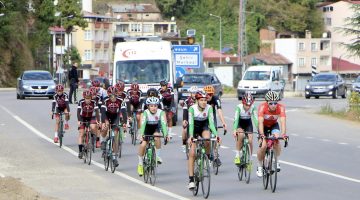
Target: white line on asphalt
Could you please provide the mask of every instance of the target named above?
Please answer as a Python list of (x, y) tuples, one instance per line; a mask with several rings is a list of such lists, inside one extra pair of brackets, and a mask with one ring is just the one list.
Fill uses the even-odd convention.
[(308, 139), (313, 139), (313, 137), (309, 136), (305, 137)]
[(328, 142), (332, 141), (331, 140), (327, 139), (321, 139), (321, 141)]
[(1, 173), (0, 172), (0, 177), (3, 178), (5, 177), (5, 175)]
[(341, 142), (337, 144), (344, 145), (348, 145), (348, 143), (342, 142)]
[(228, 149), (230, 148), (226, 146), (222, 146), (221, 144), (220, 148), (227, 149)]
[[(168, 191), (154, 186), (152, 186), (132, 177), (121, 172), (115, 171), (117, 172), (113, 173), (123, 178), (140, 185), (150, 189), (166, 195), (176, 199), (180, 199), (184, 200), (189, 198), (187, 198), (183, 197), (174, 193)], [(54, 144), (52, 140), (39, 131), (31, 125), (19, 117), (14, 114), (6, 108), (2, 106), (1, 107), (1, 108), (11, 115), (11, 116), (30, 130), (35, 134), (41, 138), (42, 138), (50, 143), (55, 145), (57, 146), (60, 144)], [(64, 145), (63, 144), (62, 149), (63, 149), (71, 154), (76, 157), (78, 156), (76, 152), (70, 148)], [(92, 164), (98, 167), (103, 169), (104, 165), (99, 163), (95, 161), (92, 161)]]
[(360, 146), (357, 146), (357, 148), (360, 148)]
[(296, 134), (291, 134), (292, 136), (296, 136), (296, 137), (300, 135)]

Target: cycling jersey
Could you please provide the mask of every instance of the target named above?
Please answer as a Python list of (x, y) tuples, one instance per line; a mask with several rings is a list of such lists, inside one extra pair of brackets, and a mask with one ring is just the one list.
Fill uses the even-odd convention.
[(93, 121), (95, 117), (93, 117), (93, 113), (99, 110), (98, 106), (94, 100), (91, 100), (89, 104), (87, 104), (85, 103), (85, 99), (81, 99), (78, 104), (77, 115), (78, 121)]
[(259, 107), (258, 117), (263, 117), (264, 119), (264, 123), (263, 121), (264, 127), (271, 127), (275, 124), (276, 124), (279, 117), (286, 117), (285, 111), (285, 107), (281, 104), (277, 103), (275, 111), (270, 111), (267, 102), (263, 102)]
[(208, 130), (210, 127), (210, 129), (215, 136), (217, 136), (217, 131), (214, 124), (213, 109), (210, 105), (207, 104), (205, 108), (201, 111), (200, 112), (198, 104), (193, 104), (189, 109), (189, 133), (190, 137), (194, 137), (201, 136), (203, 130)]
[(52, 105), (52, 112), (55, 112), (55, 108), (58, 114), (61, 110), (62, 113), (66, 108), (69, 113), (70, 111), (68, 95), (64, 92), (62, 95), (55, 94), (53, 98)]
[(183, 110), (183, 120), (184, 120), (188, 121), (188, 110), (190, 107), (191, 106), (195, 104), (195, 99), (191, 98), (193, 97), (189, 97), (184, 101)]
[[(102, 101), (101, 96), (97, 94), (95, 97), (95, 98), (92, 99), (95, 100), (95, 101), (98, 106), (100, 111), (102, 105)], [(95, 117), (95, 112), (94, 115)]]
[(130, 104), (133, 105), (134, 109), (137, 110), (141, 104), (140, 103), (141, 98), (142, 94), (143, 93), (139, 90), (140, 91), (135, 91), (131, 89), (130, 88), (127, 92), (127, 95), (129, 99)]
[(252, 104), (248, 111), (245, 111), (244, 107), (242, 103), (240, 103), (236, 108), (234, 120), (233, 130), (235, 130), (239, 128), (241, 128), (246, 131), (252, 132), (252, 122), (254, 122), (255, 126), (258, 127), (258, 120), (256, 107), (253, 105)]
[(121, 112), (123, 117), (124, 115), (122, 122), (125, 123), (126, 123), (126, 117), (125, 119), (126, 109), (126, 105), (124, 101), (118, 97), (113, 103), (109, 97), (107, 97), (104, 99), (104, 103), (101, 108), (101, 119), (103, 124), (106, 120), (107, 120), (114, 124), (119, 124), (120, 114)]
[(144, 111), (142, 115), (141, 122), (140, 135), (143, 136), (144, 136), (144, 134), (148, 135), (152, 135), (156, 132), (159, 132), (159, 126), (161, 126), (162, 132), (164, 137), (166, 137), (168, 134), (167, 129), (167, 125), (165, 116), (165, 112), (159, 109), (157, 111), (155, 114), (152, 114), (148, 109)]
[(169, 87), (165, 90), (164, 90), (161, 88), (159, 88), (160, 100), (161, 100), (163, 104), (165, 109), (170, 110), (171, 108), (171, 107), (173, 100), (174, 93), (172, 88), (170, 87)]
[(125, 100), (127, 97), (127, 95), (124, 91), (122, 92), (118, 95), (116, 96), (119, 98), (123, 100)]

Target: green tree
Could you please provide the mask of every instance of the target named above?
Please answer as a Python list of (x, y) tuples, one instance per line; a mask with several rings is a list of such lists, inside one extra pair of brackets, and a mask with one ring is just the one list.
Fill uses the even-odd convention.
[[(72, 32), (74, 26), (78, 26), (82, 28), (86, 28), (87, 26), (87, 22), (83, 17), (81, 13), (81, 4), (80, 6), (81, 1), (69, 0), (59, 0), (58, 2), (57, 9), (60, 13), (60, 15), (57, 19), (57, 23), (60, 27), (61, 18), (62, 20), (62, 24), (68, 34)], [(74, 16), (71, 18), (66, 17), (68, 16), (72, 16), (70, 15)]]
[(352, 6), (352, 10), (353, 8), (355, 14), (351, 17), (347, 19), (347, 23), (345, 28), (343, 28), (343, 32), (345, 32), (345, 34), (354, 36), (353, 40), (352, 41), (350, 44), (344, 44), (347, 48), (348, 51), (353, 55), (360, 57), (360, 36), (359, 38), (360, 32), (360, 4), (353, 4)]
[[(65, 50), (64, 59), (64, 64), (67, 63), (72, 63), (74, 62), (81, 63), (81, 57), (76, 47), (74, 46), (72, 46), (68, 49), (70, 50)], [(68, 66), (66, 67), (71, 67), (69, 66)]]

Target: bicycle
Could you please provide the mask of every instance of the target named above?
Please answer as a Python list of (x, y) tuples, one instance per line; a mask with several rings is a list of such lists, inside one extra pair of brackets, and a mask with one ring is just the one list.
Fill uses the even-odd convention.
[[(63, 115), (64, 117), (64, 112), (61, 112), (56, 114), (59, 114), (59, 127), (58, 132), (59, 144), (59, 148), (63, 147), (62, 146), (64, 133), (65, 133), (64, 128), (64, 122)], [(53, 118), (56, 113), (53, 113), (52, 116), (52, 120)]]
[(118, 144), (118, 158), (121, 158), (122, 154), (122, 145), (124, 141), (124, 136), (125, 132), (124, 134), (125, 131), (121, 126), (120, 124), (119, 127), (120, 125), (119, 129)]
[[(93, 144), (94, 139), (93, 138), (90, 127), (90, 122), (80, 122), (85, 125), (85, 129), (84, 130), (85, 134), (84, 134), (82, 139), (83, 149), (82, 153), (83, 155), (83, 159), (84, 163), (88, 163), (89, 166), (91, 163), (92, 154)], [(91, 139), (91, 143), (90, 141)]]
[(131, 125), (130, 131), (132, 143), (135, 147), (136, 144), (137, 136), (138, 128), (137, 119), (136, 117), (137, 111), (133, 111), (132, 114), (133, 112), (132, 116)]
[(192, 141), (193, 143), (197, 143), (197, 146), (195, 150), (195, 156), (196, 154), (194, 169), (194, 179), (195, 187), (193, 190), (193, 195), (195, 196), (198, 194), (199, 184), (201, 181), (201, 185), (203, 196), (206, 200), (208, 198), (210, 191), (211, 174), (210, 173), (210, 164), (209, 159), (206, 153), (205, 144), (206, 141), (216, 141), (216, 139), (214, 138), (199, 138), (197, 139), (193, 139)]
[[(244, 132), (245, 137), (243, 139), (243, 145), (241, 149), (242, 155), (240, 159), (240, 164), (237, 165), (238, 169), (238, 177), (239, 181), (242, 181), (243, 176), (244, 176), (246, 184), (249, 184), (250, 180), (250, 177), (252, 169), (251, 153), (249, 140), (248, 135), (249, 134), (258, 133), (256, 132), (246, 132), (248, 131)], [(238, 137), (235, 139), (238, 140)]]
[[(262, 164), (263, 170), (263, 184), (265, 191), (268, 187), (269, 180), (270, 178), (270, 184), (272, 192), (274, 193), (276, 189), (277, 179), (277, 173), (280, 171), (277, 169), (277, 164), (278, 160), (277, 159), (276, 152), (273, 148), (274, 142), (276, 142), (279, 140), (285, 140), (285, 144), (284, 147), (286, 148), (288, 144), (288, 137), (280, 137), (276, 138), (272, 136), (268, 137), (264, 137), (263, 139), (266, 139), (267, 145), (265, 155), (265, 159), (264, 159)], [(259, 147), (261, 147), (262, 143), (262, 141), (261, 140)]]
[(109, 136), (106, 141), (106, 148), (104, 154), (104, 163), (105, 171), (108, 171), (110, 165), (110, 169), (112, 173), (114, 173), (116, 169), (113, 158), (114, 154), (113, 145), (115, 141), (115, 134), (114, 129), (118, 127), (116, 124), (111, 124), (109, 130), (108, 136), (109, 134)]
[[(210, 158), (213, 169), (214, 174), (217, 175), (218, 173), (219, 167), (220, 165), (215, 161), (219, 160), (220, 155), (219, 154), (219, 149), (218, 149), (220, 146), (219, 141), (215, 140), (210, 142), (211, 146), (210, 145), (211, 152), (210, 154), (211, 158)], [(215, 135), (211, 133), (211, 138), (215, 138)], [(228, 130), (224, 130), (224, 135), (226, 135), (227, 131)], [(222, 126), (219, 126), (218, 129), (223, 128)]]
[[(156, 168), (157, 168), (156, 154), (155, 147), (155, 137), (162, 138), (163, 138), (163, 136), (157, 135), (144, 135), (144, 138), (147, 137), (149, 138), (145, 151), (145, 154), (143, 159), (144, 177), (144, 181), (146, 184), (149, 180), (150, 178), (150, 184), (154, 186), (156, 181), (156, 176), (157, 172)], [(167, 143), (166, 139), (164, 142), (165, 146)]]

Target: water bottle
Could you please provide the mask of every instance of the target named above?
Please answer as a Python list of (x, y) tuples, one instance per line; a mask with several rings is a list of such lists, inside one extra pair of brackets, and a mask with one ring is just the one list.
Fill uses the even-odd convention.
[(152, 156), (152, 152), (153, 153), (151, 148), (148, 148), (147, 153), (149, 161), (150, 160)]

